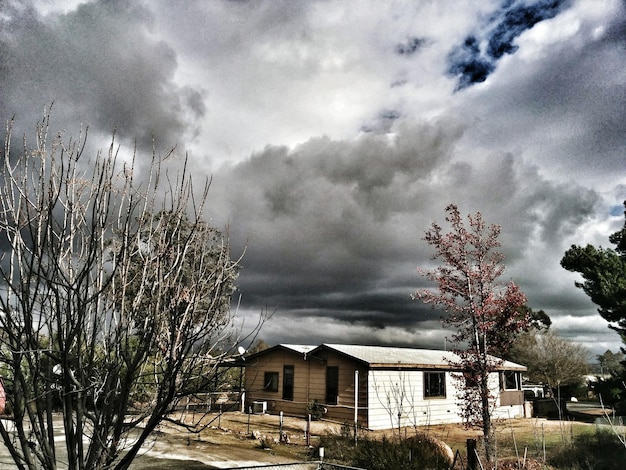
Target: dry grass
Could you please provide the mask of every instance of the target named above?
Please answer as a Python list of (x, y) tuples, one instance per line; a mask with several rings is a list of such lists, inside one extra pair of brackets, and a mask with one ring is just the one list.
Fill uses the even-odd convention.
[[(496, 456), (499, 461), (521, 462), (525, 460), (527, 469), (532, 460), (543, 462), (545, 456), (550, 454), (553, 450), (573, 441), (576, 436), (594, 433), (595, 425), (584, 423), (533, 418), (531, 419), (509, 419), (495, 422), (495, 436)], [(245, 448), (260, 448), (259, 440), (250, 439), (250, 434), (254, 433), (267, 439), (279, 439), (279, 417), (275, 415), (250, 415), (236, 412), (224, 413), (219, 419), (216, 414), (205, 416), (204, 420), (211, 423), (197, 438), (219, 445), (230, 447), (234, 450)], [(296, 460), (303, 460), (311, 453), (306, 443), (316, 446), (319, 437), (328, 434), (339, 434), (342, 427), (340, 423), (325, 421), (311, 421), (311, 436), (306, 440), (307, 421), (301, 418), (284, 417), (282, 430), (289, 436), (289, 445), (277, 444), (272, 447), (272, 453), (279, 456), (290, 457)], [(480, 447), (482, 434), (479, 430), (465, 429), (462, 425), (452, 424), (413, 428), (409, 427), (400, 429), (401, 437), (409, 437), (418, 433), (426, 434), (448, 444), (454, 452), (458, 450), (465, 459), (467, 438), (477, 439)], [(361, 431), (363, 437), (374, 439), (380, 438), (384, 435), (391, 438), (398, 436), (398, 429), (383, 431)]]
[[(515, 419), (499, 420), (493, 423), (495, 429), (494, 434), (495, 453), (494, 460), (498, 462), (498, 468), (534, 468), (548, 468), (545, 464), (551, 454), (561, 449), (574, 441), (577, 436), (593, 434), (597, 428), (590, 423), (553, 420), (543, 418)], [(478, 440), (478, 450), (484, 463), (484, 448), (482, 444), (482, 431), (475, 429), (467, 429), (463, 426), (458, 424), (444, 424), (410, 428), (401, 428), (401, 437), (408, 437), (416, 433), (423, 433), (440, 440), (450, 446), (454, 454), (458, 451), (465, 461), (466, 457), (467, 439), (474, 439)], [(372, 437), (398, 437), (398, 430), (392, 431), (379, 431), (367, 433)]]

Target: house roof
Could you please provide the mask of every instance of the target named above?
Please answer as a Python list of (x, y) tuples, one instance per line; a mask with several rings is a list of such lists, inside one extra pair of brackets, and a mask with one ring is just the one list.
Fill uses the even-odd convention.
[[(310, 353), (314, 355), (323, 350), (332, 350), (361, 362), (371, 368), (410, 368), (451, 369), (451, 363), (459, 361), (459, 356), (449, 351), (392, 347), (336, 344), (323, 344)], [(526, 371), (525, 366), (508, 361), (504, 361), (497, 369), (504, 370), (513, 370)]]
[[(454, 368), (451, 364), (460, 360), (459, 356), (449, 351), (437, 350), (394, 347), (336, 344), (309, 345), (299, 344), (286, 344), (282, 343), (246, 357), (246, 365), (251, 365), (249, 359), (278, 350), (287, 351), (304, 356), (304, 359), (316, 357), (321, 360), (321, 353), (329, 350), (361, 363), (371, 369), (436, 369), (449, 370)], [(500, 370), (506, 370), (527, 371), (525, 366), (508, 361), (505, 361), (496, 368)]]
[(311, 345), (289, 344), (279, 344), (278, 346), (283, 347), (281, 348), (288, 349), (293, 350), (293, 351), (298, 353), (305, 354), (315, 349), (318, 346), (312, 345)]
[(284, 350), (298, 354), (306, 356), (310, 352), (318, 347), (315, 345), (289, 344), (282, 344), (278, 344), (272, 347), (257, 352), (249, 355), (244, 358), (249, 361), (249, 360), (258, 356), (267, 354), (269, 352), (280, 350)]

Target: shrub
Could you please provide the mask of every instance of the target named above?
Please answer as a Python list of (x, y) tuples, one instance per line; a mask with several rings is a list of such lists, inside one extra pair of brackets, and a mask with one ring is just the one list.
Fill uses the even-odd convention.
[[(340, 434), (331, 433), (320, 436), (318, 447), (325, 447), (325, 459), (331, 461), (347, 465), (350, 464), (354, 455), (354, 442), (353, 438), (346, 434)], [(318, 455), (318, 449), (312, 449), (310, 457), (313, 458)]]
[(624, 468), (624, 463), (626, 460), (626, 449), (613, 432), (607, 429), (597, 429), (594, 433), (577, 435), (571, 442), (549, 456), (548, 463), (557, 468), (564, 470), (568, 469), (573, 470), (620, 470)]
[(448, 460), (431, 440), (419, 435), (399, 440), (392, 440), (384, 437), (380, 440), (362, 440), (357, 446), (352, 465), (359, 466), (373, 470), (421, 470), (426, 468), (431, 469), (447, 469), (449, 464)]
[(307, 403), (307, 412), (311, 417), (312, 420), (319, 420), (322, 418), (326, 411), (325, 407), (316, 400)]
[(338, 435), (325, 435), (320, 440), (320, 446), (325, 447), (326, 458), (343, 464), (375, 470), (398, 470), (447, 469), (449, 465), (448, 457), (444, 455), (435, 443), (424, 435), (420, 435), (398, 440), (384, 437), (380, 440), (365, 438), (360, 439), (355, 447), (353, 439)]

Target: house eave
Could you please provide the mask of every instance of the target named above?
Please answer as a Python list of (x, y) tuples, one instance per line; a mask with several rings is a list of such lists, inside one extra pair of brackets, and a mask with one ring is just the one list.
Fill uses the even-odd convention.
[[(456, 371), (460, 372), (463, 369), (455, 365), (419, 363), (421, 364), (393, 363), (370, 363), (368, 365), (370, 370), (433, 370)], [(497, 371), (517, 371), (524, 372), (528, 369), (524, 366), (507, 364), (497, 366), (492, 370)]]
[(420, 364), (392, 363), (370, 363), (368, 367), (372, 370), (439, 370), (443, 370), (452, 371), (461, 370), (458, 368), (452, 367), (448, 365), (420, 363)]

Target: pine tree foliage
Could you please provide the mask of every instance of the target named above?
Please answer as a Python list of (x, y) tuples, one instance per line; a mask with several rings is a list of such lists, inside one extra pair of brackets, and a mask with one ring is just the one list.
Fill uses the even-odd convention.
[(562, 267), (569, 271), (580, 273), (584, 282), (575, 282), (576, 287), (581, 288), (594, 304), (599, 306), (598, 311), (602, 317), (609, 322), (609, 327), (616, 331), (626, 344), (626, 220), (623, 228), (609, 236), (609, 240), (616, 248), (597, 248), (589, 244), (584, 247), (573, 245), (566, 252), (561, 261)]

